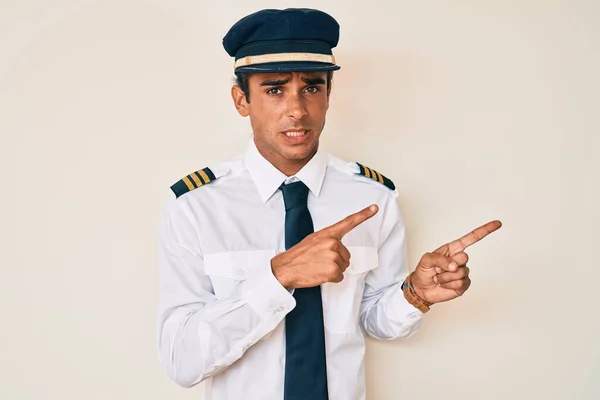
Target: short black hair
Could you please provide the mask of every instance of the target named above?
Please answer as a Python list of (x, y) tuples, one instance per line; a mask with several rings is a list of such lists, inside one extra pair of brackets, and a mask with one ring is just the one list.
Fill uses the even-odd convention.
[[(236, 73), (236, 79), (235, 83), (238, 85), (245, 95), (247, 103), (251, 102), (250, 101), (249, 97), (250, 95), (249, 90), (248, 73)], [(326, 82), (328, 91), (330, 86), (333, 75), (333, 71), (327, 71), (327, 78)]]

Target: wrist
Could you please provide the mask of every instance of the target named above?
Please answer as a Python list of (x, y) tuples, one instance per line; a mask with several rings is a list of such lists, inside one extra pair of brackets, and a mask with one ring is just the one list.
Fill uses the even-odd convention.
[(279, 262), (276, 258), (271, 259), (271, 270), (274, 276), (279, 282), (282, 286), (288, 290), (290, 290), (293, 288), (293, 284), (292, 277), (286, 272), (287, 268), (285, 268), (283, 263)]
[(410, 273), (405, 280), (401, 287), (403, 291), (404, 296), (409, 303), (422, 312), (425, 313), (429, 311), (432, 304), (424, 299), (424, 295), (417, 289), (417, 290), (413, 287), (411, 279), (412, 277), (412, 273)]
[(426, 300), (423, 289), (422, 289), (419, 287), (414, 285), (412, 278), (412, 275), (411, 277), (411, 284), (412, 292), (418, 297), (424, 301), (429, 305), (433, 304), (431, 303), (430, 303)]

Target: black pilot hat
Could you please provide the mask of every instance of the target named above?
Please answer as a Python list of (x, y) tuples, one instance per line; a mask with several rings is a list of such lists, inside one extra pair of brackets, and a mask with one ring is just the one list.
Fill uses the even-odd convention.
[(234, 73), (296, 72), (305, 71), (332, 71), (341, 69), (336, 63), (331, 49), (338, 45), (339, 35), (339, 25), (333, 17), (320, 10), (301, 8), (289, 8), (284, 10), (272, 9), (262, 10), (244, 17), (232, 26), (223, 39), (223, 45), (228, 54), (235, 58)]

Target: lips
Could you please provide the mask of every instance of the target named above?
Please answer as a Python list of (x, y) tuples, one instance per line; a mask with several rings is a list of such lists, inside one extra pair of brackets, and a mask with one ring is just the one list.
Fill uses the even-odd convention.
[(307, 134), (308, 130), (292, 130), (290, 131), (285, 131), (283, 132), (286, 136), (291, 137), (299, 137), (303, 136)]

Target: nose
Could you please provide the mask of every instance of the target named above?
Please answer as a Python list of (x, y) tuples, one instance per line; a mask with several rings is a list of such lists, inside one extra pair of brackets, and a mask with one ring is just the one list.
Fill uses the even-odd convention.
[(304, 97), (300, 94), (293, 94), (288, 97), (287, 102), (287, 106), (288, 116), (293, 119), (298, 121), (305, 117), (307, 113)]

